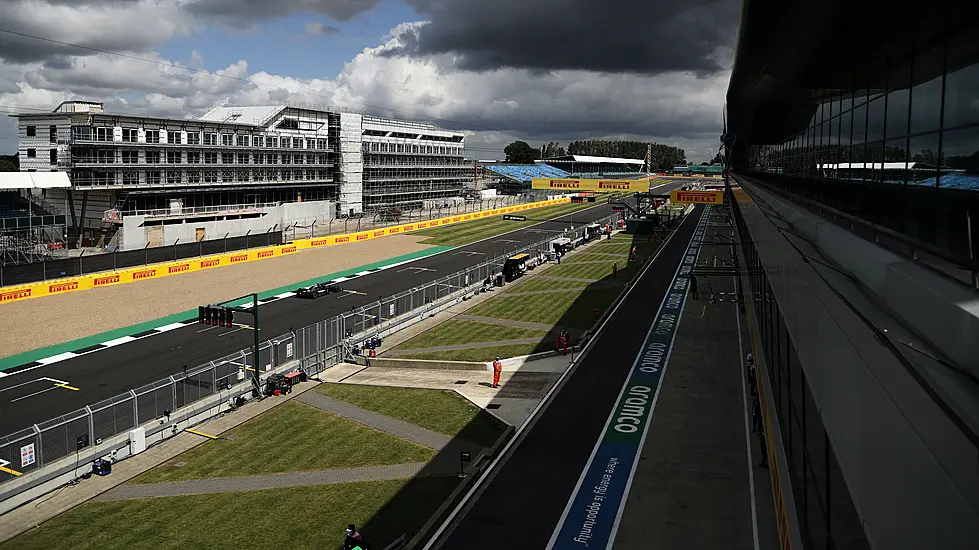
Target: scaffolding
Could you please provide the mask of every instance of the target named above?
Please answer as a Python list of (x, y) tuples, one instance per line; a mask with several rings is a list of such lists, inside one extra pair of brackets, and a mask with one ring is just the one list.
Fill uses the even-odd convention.
[(65, 233), (65, 216), (34, 216), (18, 218), (5, 218), (0, 221), (0, 265), (14, 265), (52, 260), (67, 257), (67, 244), (64, 239)]

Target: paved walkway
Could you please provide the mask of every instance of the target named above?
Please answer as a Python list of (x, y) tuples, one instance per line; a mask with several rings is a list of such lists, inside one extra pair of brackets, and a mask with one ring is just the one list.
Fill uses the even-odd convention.
[(407, 440), (434, 450), (441, 450), (450, 442), (450, 437), (398, 419), (393, 418), (343, 402), (322, 394), (317, 391), (312, 391), (298, 396), (296, 400), (311, 406), (385, 433)]
[(472, 321), (490, 324), (531, 329), (550, 330), (555, 327), (551, 324), (547, 324), (496, 318), (482, 316), (463, 314), (459, 314), (454, 319), (461, 320)]
[[(419, 475), (424, 468), (426, 474), (432, 475), (437, 474), (424, 462), (384, 466), (308, 471), (225, 478), (215, 478), (169, 482), (121, 485), (99, 496), (95, 500), (102, 501), (195, 495), (273, 489), (370, 481), (405, 479)], [(455, 469), (439, 473), (443, 475), (456, 473)]]
[(434, 352), (462, 350), (523, 344), (535, 344), (541, 341), (542, 337), (530, 338), (503, 340), (490, 342), (459, 344), (423, 348), (401, 349), (390, 350), (382, 353), (382, 356), (391, 357)]

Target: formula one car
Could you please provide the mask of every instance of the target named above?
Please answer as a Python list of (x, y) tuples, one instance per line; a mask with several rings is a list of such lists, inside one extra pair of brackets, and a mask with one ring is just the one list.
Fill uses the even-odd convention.
[(297, 292), (297, 297), (308, 299), (314, 299), (332, 293), (337, 293), (342, 290), (336, 284), (317, 283), (308, 287), (300, 288)]

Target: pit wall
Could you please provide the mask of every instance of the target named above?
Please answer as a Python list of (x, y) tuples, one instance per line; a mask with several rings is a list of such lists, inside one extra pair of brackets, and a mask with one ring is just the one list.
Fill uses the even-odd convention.
[(109, 271), (73, 277), (0, 288), (0, 304), (40, 297), (128, 283), (254, 261), (290, 255), (304, 249), (318, 248), (368, 240), (382, 237), (455, 224), (498, 215), (569, 203), (569, 197), (550, 200), (464, 214), (366, 231), (323, 237), (296, 240), (282, 245), (246, 250), (114, 271)]

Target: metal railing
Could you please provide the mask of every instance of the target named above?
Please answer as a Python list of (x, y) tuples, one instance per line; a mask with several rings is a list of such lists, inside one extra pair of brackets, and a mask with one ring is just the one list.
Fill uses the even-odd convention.
[[(110, 438), (124, 434), (139, 426), (148, 426), (159, 432), (159, 420), (166, 417), (198, 417), (201, 411), (188, 411), (208, 400), (215, 415), (227, 409), (213, 404), (215, 397), (226, 397), (223, 402), (251, 391), (249, 369), (257, 368), (260, 373), (269, 373), (294, 363), (308, 375), (313, 376), (339, 363), (368, 337), (390, 334), (404, 326), (457, 303), (468, 293), (478, 292), (489, 277), (500, 273), (506, 259), (516, 253), (547, 252), (554, 238), (583, 236), (582, 226), (512, 251), (418, 287), (410, 289), (263, 342), (259, 347), (259, 357), (257, 362), (248, 348), (166, 378), (0, 438), (0, 458), (22, 473), (29, 473), (71, 456), (88, 445), (97, 446)], [(0, 488), (15, 477), (0, 470)], [(34, 463), (25, 465), (21, 460), (33, 448)], [(601, 224), (615, 220), (614, 215), (595, 221)], [(104, 449), (106, 454), (115, 449)]]
[(215, 214), (226, 213), (231, 214), (243, 211), (253, 211), (265, 208), (275, 208), (282, 202), (271, 202), (267, 203), (260, 203), (208, 206), (197, 206), (169, 208), (122, 210), (115, 208), (106, 210), (103, 216), (104, 221), (121, 221), (123, 216), (141, 215), (151, 217), (185, 216), (199, 214)]

